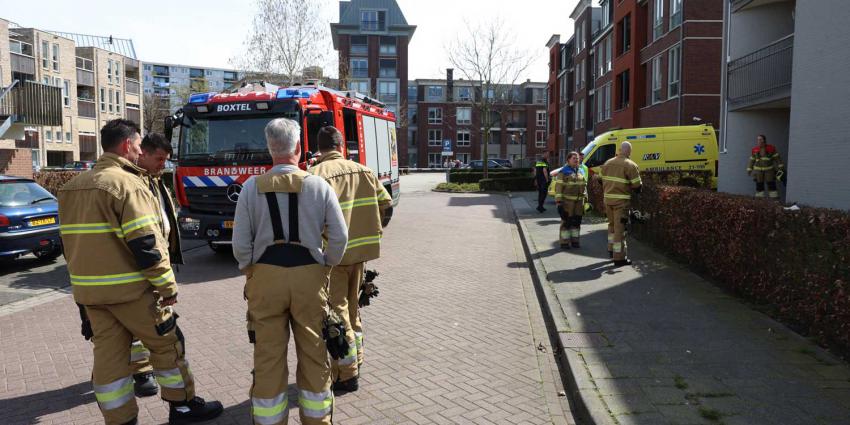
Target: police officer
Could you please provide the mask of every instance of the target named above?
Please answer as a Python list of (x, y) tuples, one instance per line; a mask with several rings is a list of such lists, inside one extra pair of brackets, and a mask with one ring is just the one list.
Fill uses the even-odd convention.
[(580, 228), (584, 211), (584, 204), (587, 198), (587, 176), (579, 164), (579, 154), (571, 151), (567, 156), (567, 164), (561, 170), (555, 182), (555, 198), (561, 220), (561, 224), (559, 236), (559, 242), (562, 249), (579, 248)]
[(171, 267), (156, 201), (143, 177), (145, 172), (135, 164), (141, 153), (139, 127), (130, 120), (117, 119), (108, 122), (101, 130), (101, 144), (104, 151), (92, 170), (75, 177), (59, 191), (60, 229), (75, 301), (83, 306), (93, 332), (94, 352), (93, 378), (94, 393), (107, 424), (135, 424), (138, 411), (133, 392), (133, 380), (129, 367), (132, 336), (139, 338), (150, 351), (150, 360), (156, 380), (162, 388), (162, 398), (170, 403), (169, 423), (195, 422), (217, 417), (224, 410), (218, 401), (207, 402), (195, 395), (193, 378), (185, 358), (184, 339), (172, 308), (177, 301), (177, 284)]
[(541, 213), (545, 211), (544, 203), (548, 194), (548, 187), (550, 182), (548, 156), (548, 152), (535, 162), (535, 186), (538, 192), (538, 202), (537, 211)]
[(615, 266), (631, 265), (631, 261), (626, 257), (625, 226), (628, 221), (628, 212), (632, 191), (639, 192), (642, 184), (637, 164), (629, 159), (632, 148), (630, 142), (623, 142), (617, 155), (602, 165), (600, 174), (602, 179), (606, 213), (608, 220), (608, 248), (609, 254), (614, 260)]
[[(301, 424), (330, 424), (333, 405), (331, 386), (331, 373), (327, 349), (322, 341), (323, 323), (328, 315), (328, 289), (331, 267), (339, 263), (345, 251), (348, 231), (336, 195), (326, 181), (299, 169), (301, 153), (299, 124), (293, 120), (278, 118), (269, 122), (265, 128), (265, 136), (274, 165), (268, 173), (246, 180), (237, 203), (232, 243), (234, 255), (247, 278), (244, 294), (248, 302), (249, 340), (254, 343), (254, 378), (250, 393), (254, 423), (268, 425), (287, 423), (289, 402), (287, 394), (288, 374), (286, 350), (291, 330), (294, 335), (298, 365), (296, 374)], [(323, 251), (323, 233), (326, 229), (327, 247)]]
[(765, 197), (765, 186), (767, 186), (769, 199), (778, 199), (779, 195), (776, 180), (783, 180), (784, 174), (784, 166), (779, 153), (774, 145), (766, 144), (766, 135), (759, 135), (757, 138), (757, 146), (752, 149), (752, 153), (748, 163), (747, 172), (754, 179), (756, 186), (756, 192), (755, 197), (760, 198)]
[(317, 163), (309, 170), (312, 174), (323, 177), (331, 186), (338, 197), (349, 232), (347, 249), (340, 265), (333, 268), (330, 281), (330, 304), (344, 320), (352, 351), (342, 359), (333, 362), (334, 393), (339, 394), (358, 390), (359, 365), (363, 363), (363, 331), (358, 309), (358, 291), (364, 278), (365, 262), (377, 259), (380, 255), (383, 212), (391, 204), (392, 198), (370, 168), (346, 159), (342, 155), (345, 144), (342, 134), (335, 128), (328, 125), (318, 132), (318, 147), (321, 153)]

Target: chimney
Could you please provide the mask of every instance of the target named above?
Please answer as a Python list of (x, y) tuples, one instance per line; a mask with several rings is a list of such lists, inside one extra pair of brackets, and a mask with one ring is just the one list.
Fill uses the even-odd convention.
[(453, 68), (446, 68), (446, 86), (447, 84), (446, 93), (446, 98), (447, 102), (453, 102)]

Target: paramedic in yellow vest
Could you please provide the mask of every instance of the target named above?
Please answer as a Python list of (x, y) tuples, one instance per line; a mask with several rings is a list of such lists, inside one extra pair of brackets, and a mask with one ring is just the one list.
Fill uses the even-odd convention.
[[(232, 242), (234, 255), (240, 268), (247, 277), (244, 294), (247, 299), (249, 339), (254, 345), (253, 383), (249, 392), (254, 424), (271, 425), (287, 423), (289, 407), (298, 404), (301, 424), (331, 424), (333, 405), (331, 373), (327, 346), (323, 341), (323, 324), (328, 315), (328, 289), (331, 266), (337, 265), (343, 257), (348, 231), (335, 193), (324, 179), (310, 175), (298, 167), (302, 152), (299, 140), (301, 131), (297, 121), (278, 117), (265, 126), (265, 137), (274, 165), (266, 174), (247, 179), (237, 202)], [(298, 390), (298, 400), (288, 400), (288, 376), (287, 349), (290, 333), (294, 335), (297, 360), (296, 378)], [(323, 250), (323, 234), (326, 230), (327, 247)]]
[(628, 210), (630, 205), (632, 191), (639, 192), (642, 184), (637, 164), (629, 159), (632, 148), (630, 142), (622, 142), (618, 155), (602, 164), (600, 175), (602, 180), (606, 213), (608, 220), (608, 246), (609, 256), (614, 259), (615, 266), (631, 265), (631, 261), (627, 257), (627, 252), (625, 240), (625, 226), (628, 221)]
[(777, 187), (777, 180), (782, 180), (784, 173), (784, 166), (779, 153), (774, 145), (766, 144), (766, 135), (759, 135), (757, 138), (757, 146), (753, 148), (746, 172), (753, 178), (756, 184), (756, 192), (755, 197), (760, 198), (765, 197), (765, 186), (767, 186), (768, 193), (768, 197), (772, 199), (779, 199), (779, 194)]
[(365, 262), (377, 259), (380, 255), (383, 211), (391, 204), (392, 198), (373, 172), (367, 167), (344, 158), (342, 154), (345, 143), (342, 135), (335, 127), (327, 126), (318, 131), (318, 145), (321, 155), (316, 164), (309, 170), (312, 174), (323, 177), (331, 186), (337, 195), (349, 231), (346, 252), (339, 266), (334, 267), (331, 274), (330, 295), (331, 305), (344, 320), (352, 350), (345, 358), (333, 361), (334, 393), (339, 394), (358, 390), (359, 365), (363, 362), (363, 333), (358, 306), (358, 292), (364, 277)]
[(59, 191), (60, 230), (75, 300), (84, 307), (93, 334), (94, 362), (92, 375), (94, 394), (107, 424), (136, 424), (138, 409), (133, 392), (134, 382), (130, 368), (131, 342), (135, 335), (149, 351), (154, 374), (161, 389), (161, 397), (170, 403), (169, 423), (195, 422), (214, 418), (222, 413), (222, 405), (216, 401), (207, 402), (195, 395), (194, 380), (185, 357), (185, 342), (172, 306), (177, 302), (177, 285), (170, 263), (167, 245), (160, 223), (161, 217), (158, 205), (144, 178), (145, 171), (136, 165), (141, 153), (139, 127), (130, 120), (118, 119), (107, 122), (100, 132), (103, 154), (92, 169), (74, 178)]
[(584, 211), (584, 204), (587, 198), (587, 176), (579, 163), (579, 156), (577, 152), (570, 152), (567, 156), (567, 165), (561, 168), (559, 174), (555, 179), (555, 199), (561, 219), (559, 243), (562, 249), (579, 248), (580, 228)]

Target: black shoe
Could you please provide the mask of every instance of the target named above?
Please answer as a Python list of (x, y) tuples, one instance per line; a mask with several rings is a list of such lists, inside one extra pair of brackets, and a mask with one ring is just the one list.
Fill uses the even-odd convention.
[(138, 422), (137, 418), (133, 418), (133, 419), (121, 425), (137, 425), (138, 423)]
[(614, 266), (617, 267), (627, 266), (632, 265), (632, 261), (630, 259), (626, 259), (624, 260), (620, 260), (614, 261)]
[(169, 423), (171, 425), (187, 424), (206, 421), (218, 417), (223, 411), (223, 407), (221, 403), (217, 401), (211, 401), (207, 402), (203, 399), (199, 397), (194, 397), (193, 399), (185, 402), (170, 402)]
[(542, 213), (546, 211), (544, 207), (539, 206), (535, 209), (540, 213)]
[(332, 385), (332, 389), (335, 395), (339, 395), (351, 392), (357, 391), (359, 387), (358, 381), (359, 377), (355, 376), (356, 377), (343, 381), (337, 381)]
[(608, 251), (609, 259), (613, 259), (613, 251)]
[(156, 395), (158, 392), (158, 388), (156, 382), (152, 373), (148, 372), (148, 373), (133, 374), (134, 384), (134, 392), (136, 397), (147, 397)]

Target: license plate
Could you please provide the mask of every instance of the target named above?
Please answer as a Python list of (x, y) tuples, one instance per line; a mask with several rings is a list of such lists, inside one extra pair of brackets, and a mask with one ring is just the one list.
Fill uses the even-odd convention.
[(29, 223), (30, 227), (34, 227), (48, 225), (57, 223), (56, 222), (56, 218), (54, 217), (47, 217), (49, 218), (45, 218), (30, 220)]
[(222, 225), (223, 228), (228, 229), (232, 229), (234, 226), (234, 221), (224, 221)]

